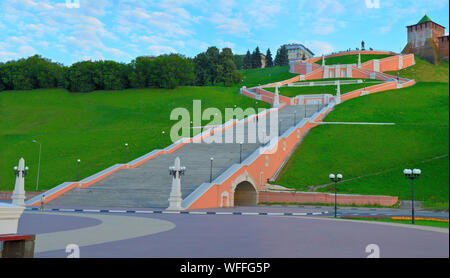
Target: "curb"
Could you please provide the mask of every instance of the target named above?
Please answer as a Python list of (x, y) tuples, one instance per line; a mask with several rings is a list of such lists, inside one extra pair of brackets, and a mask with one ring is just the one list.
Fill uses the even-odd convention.
[[(53, 208), (51, 209), (44, 209), (44, 212), (68, 212), (91, 213), (111, 213), (134, 214), (172, 214), (195, 215), (224, 215), (259, 216), (310, 216), (325, 215), (329, 213), (328, 211), (318, 212), (293, 213), (285, 212), (236, 212), (232, 212), (198, 211), (179, 211), (157, 210), (152, 210), (148, 211), (142, 210), (121, 210), (99, 209), (67, 209)], [(39, 208), (28, 208), (24, 211), (40, 211)]]

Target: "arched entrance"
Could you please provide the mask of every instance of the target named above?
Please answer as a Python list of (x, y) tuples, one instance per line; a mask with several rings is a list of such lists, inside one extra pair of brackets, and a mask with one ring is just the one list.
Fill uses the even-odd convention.
[(251, 183), (247, 181), (243, 181), (237, 185), (234, 191), (234, 206), (253, 206), (257, 204), (257, 193), (255, 189)]

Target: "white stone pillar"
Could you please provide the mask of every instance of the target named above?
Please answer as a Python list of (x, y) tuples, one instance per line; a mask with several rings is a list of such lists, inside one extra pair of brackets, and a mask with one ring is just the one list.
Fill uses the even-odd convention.
[(280, 104), (279, 101), (279, 87), (283, 85), (281, 83), (277, 83), (276, 86), (274, 101), (273, 105), (276, 106)]
[(348, 78), (352, 78), (352, 65), (347, 65), (347, 76)]
[(325, 58), (323, 54), (322, 59), (322, 66), (325, 66)]
[(379, 72), (380, 70), (380, 65), (379, 60), (373, 60), (373, 71), (375, 72)]
[(358, 53), (358, 68), (361, 68), (361, 53)]
[(329, 66), (325, 66), (323, 72), (323, 79), (325, 79), (329, 78)]
[(340, 88), (340, 82), (341, 81), (337, 80), (337, 89), (336, 100), (336, 104), (337, 104), (341, 103), (341, 99)]
[(16, 177), (15, 186), (12, 197), (12, 204), (20, 206), (25, 206), (24, 202), (25, 198), (24, 182), (24, 178), (27, 173), (29, 167), (25, 167), (25, 162), (23, 158), (19, 159), (19, 163), (18, 167), (14, 169), (15, 171)]
[(181, 180), (180, 175), (184, 175), (185, 169), (185, 167), (181, 167), (180, 159), (181, 158), (177, 157), (174, 162), (174, 166), (170, 167), (169, 166), (169, 170), (170, 176), (171, 174), (173, 178), (172, 181), (172, 186), (170, 194), (168, 201), (169, 201), (169, 206), (166, 210), (181, 210), (183, 209), (181, 205), (182, 203), (181, 184)]

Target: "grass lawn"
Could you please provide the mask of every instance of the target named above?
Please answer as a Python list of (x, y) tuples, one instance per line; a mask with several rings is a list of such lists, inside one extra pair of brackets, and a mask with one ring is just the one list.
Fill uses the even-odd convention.
[(449, 62), (443, 62), (438, 65), (434, 65), (425, 60), (420, 59), (416, 54), (415, 59), (416, 64), (410, 67), (400, 70), (401, 71), (386, 72), (388, 74), (394, 75), (396, 76), (398, 72), (400, 77), (404, 77), (410, 79), (414, 79), (418, 82), (449, 82)]
[[(330, 85), (328, 86), (319, 86), (297, 87), (291, 87), (287, 86), (279, 88), (279, 94), (289, 97), (294, 97), (298, 95), (321, 94), (327, 94), (336, 95), (337, 85)], [(365, 83), (340, 85), (341, 95), (355, 90), (371, 86), (382, 83), (381, 81), (372, 80)], [(275, 87), (271, 87), (269, 88), (263, 88), (266, 90), (275, 93)]]
[[(411, 220), (396, 220), (389, 218), (382, 218), (374, 217), (362, 218), (346, 217), (341, 218), (344, 219), (357, 220), (372, 221), (389, 222), (393, 223), (406, 224), (412, 224)], [(442, 221), (428, 220), (415, 220), (415, 225), (429, 226), (443, 228), (449, 228), (449, 222)]]
[[(334, 111), (327, 116), (324, 121), (365, 122), (379, 122), (396, 123), (392, 126), (346, 125), (323, 125), (313, 128), (288, 162), (275, 184), (307, 191), (309, 186), (324, 185), (329, 183), (328, 175), (332, 172), (344, 174), (344, 181), (338, 184), (338, 193), (388, 195), (399, 196), (400, 201), (411, 199), (411, 184), (402, 174), (403, 168), (422, 168), (422, 175), (415, 183), (415, 200), (424, 201), (424, 207), (436, 209), (449, 209), (449, 189), (449, 83), (419, 83), (412, 87), (378, 93), (349, 100), (335, 107)], [(332, 186), (321, 187), (319, 191), (334, 191)]]
[[(84, 178), (113, 165), (117, 163), (124, 163), (124, 144), (128, 142), (127, 162), (151, 151), (171, 144), (169, 134), (171, 126), (177, 122), (169, 119), (172, 108), (185, 107), (192, 113), (192, 100), (202, 100), (202, 110), (213, 106), (223, 111), (225, 107), (231, 107), (235, 104), (242, 108), (255, 107), (255, 101), (238, 93), (238, 87), (227, 88), (223, 87), (180, 87), (174, 90), (147, 89), (116, 91), (100, 91), (88, 93), (70, 93), (62, 89), (22, 91), (9, 91), (0, 93), (0, 176), (0, 190), (13, 190), (15, 178), (12, 168), (17, 164), (20, 157), (24, 157), (26, 164), (30, 169), (26, 181), (26, 191), (35, 191), (38, 163), (39, 145), (32, 142), (33, 138), (42, 143), (42, 150), (39, 183), (39, 189), (49, 189), (65, 181), (73, 181), (76, 177), (76, 159), (81, 159), (80, 178)], [(258, 102), (259, 107), (269, 108), (269, 104)], [(162, 136), (163, 129), (167, 134)]]
[(254, 69), (242, 70), (240, 71), (243, 76), (243, 84), (248, 88), (260, 85), (277, 82), (289, 79), (293, 77), (298, 76), (298, 74), (289, 73), (289, 66), (283, 66), (281, 67), (274, 67), (270, 68)]
[[(326, 65), (345, 64), (357, 64), (358, 62), (358, 56), (359, 55), (355, 54), (353, 55), (337, 56), (335, 57), (325, 58), (325, 63)], [(379, 54), (361, 54), (361, 63), (362, 63), (375, 59), (381, 59), (392, 56), (393, 55)], [(314, 63), (321, 65), (322, 65), (322, 59), (319, 60)]]

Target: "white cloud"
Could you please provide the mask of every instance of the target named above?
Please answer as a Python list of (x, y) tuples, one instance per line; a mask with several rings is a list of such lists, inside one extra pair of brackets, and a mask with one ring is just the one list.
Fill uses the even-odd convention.
[(330, 53), (334, 51), (334, 49), (333, 45), (327, 42), (319, 41), (308, 41), (306, 42), (305, 43), (306, 48), (307, 47), (315, 53), (315, 56), (321, 56), (322, 54), (326, 54)]
[(231, 48), (233, 50), (235, 48), (235, 44), (231, 42), (227, 41), (224, 41), (220, 39), (216, 41), (218, 42), (216, 43), (218, 48), (220, 49), (225, 48)]
[(0, 51), (0, 61), (6, 61), (13, 60), (19, 58), (19, 55), (17, 53), (4, 51)]
[(169, 46), (159, 45), (153, 45), (149, 47), (148, 48), (148, 49), (151, 55), (155, 55), (155, 56), (159, 55), (164, 54), (176, 53), (176, 50), (173, 48)]
[(283, 4), (278, 0), (267, 1), (263, 0), (254, 0), (245, 10), (245, 14), (253, 24), (255, 28), (274, 26), (277, 22), (277, 18), (278, 18), (283, 9)]
[(5, 42), (6, 41), (9, 44), (22, 44), (26, 43), (30, 41), (30, 38), (26, 36), (13, 36), (6, 38)]
[(392, 26), (388, 25), (384, 25), (386, 26), (382, 26), (378, 28), (379, 33), (381, 34), (385, 34), (389, 32), (392, 28)]
[(33, 47), (26, 45), (24, 46), (19, 47), (19, 54), (23, 57), (28, 57), (33, 55), (36, 54), (36, 50)]
[(250, 32), (250, 30), (247, 24), (240, 18), (228, 17), (222, 14), (216, 13), (214, 13), (210, 19), (210, 21), (216, 25), (216, 28), (222, 31), (235, 35), (242, 36)]

